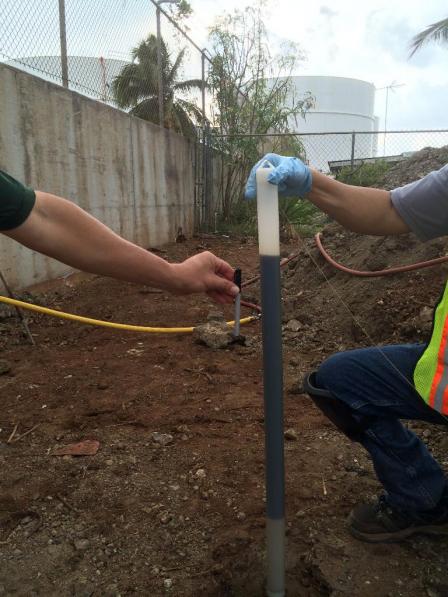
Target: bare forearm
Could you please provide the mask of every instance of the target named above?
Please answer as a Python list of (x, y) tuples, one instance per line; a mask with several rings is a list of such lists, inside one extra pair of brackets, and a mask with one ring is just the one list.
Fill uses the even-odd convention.
[(393, 206), (390, 197), (390, 192), (385, 190), (347, 185), (332, 179), (316, 171), (312, 171), (313, 182), (311, 190), (307, 196), (310, 201), (345, 227), (357, 233), (379, 235), (400, 234), (409, 232), (409, 229)]
[(23, 225), (7, 234), (32, 249), (54, 258), (75, 268), (128, 281), (146, 284), (153, 284), (159, 287), (170, 289), (173, 285), (172, 265), (153, 254), (123, 239), (70, 201), (45, 193), (37, 192), (35, 208)]

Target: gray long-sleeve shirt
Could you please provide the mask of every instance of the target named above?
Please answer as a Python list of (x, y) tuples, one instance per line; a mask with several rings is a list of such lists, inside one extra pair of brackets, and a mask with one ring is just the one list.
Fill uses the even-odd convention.
[(393, 205), (410, 229), (423, 241), (448, 234), (448, 164), (437, 171), (432, 172), (421, 179), (391, 191), (391, 199)]

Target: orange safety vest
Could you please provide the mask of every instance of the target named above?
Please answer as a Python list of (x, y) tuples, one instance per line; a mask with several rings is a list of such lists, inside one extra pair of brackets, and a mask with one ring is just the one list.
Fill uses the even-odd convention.
[(417, 363), (414, 370), (414, 384), (417, 391), (426, 403), (431, 407), (444, 415), (448, 415), (448, 282), (447, 282), (443, 293), (434, 311), (433, 326), (430, 340), (423, 354)]

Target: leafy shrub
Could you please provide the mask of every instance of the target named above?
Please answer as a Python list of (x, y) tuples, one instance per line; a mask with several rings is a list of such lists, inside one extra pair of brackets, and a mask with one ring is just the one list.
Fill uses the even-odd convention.
[(377, 185), (391, 166), (389, 163), (383, 160), (372, 162), (365, 162), (360, 165), (353, 168), (350, 166), (343, 167), (337, 175), (336, 179), (344, 183), (359, 186), (369, 187)]
[(218, 233), (234, 236), (257, 237), (257, 220), (256, 201), (239, 201), (233, 205), (228, 216), (221, 215), (218, 220), (216, 228)]
[[(289, 198), (280, 198), (279, 203), (279, 213), (281, 236), (282, 240), (288, 240), (295, 237), (298, 233), (301, 236), (309, 236), (313, 234), (322, 227), (325, 220), (325, 215), (311, 203), (305, 200)], [(217, 223), (217, 232), (231, 235), (242, 236), (257, 237), (257, 214), (256, 201), (241, 201), (233, 205), (231, 212), (227, 218), (221, 217)]]
[(279, 199), (279, 207), (280, 227), (282, 236), (282, 240), (288, 240), (298, 235), (303, 236), (310, 236), (322, 228), (326, 220), (326, 216), (313, 204), (305, 199), (285, 198)]

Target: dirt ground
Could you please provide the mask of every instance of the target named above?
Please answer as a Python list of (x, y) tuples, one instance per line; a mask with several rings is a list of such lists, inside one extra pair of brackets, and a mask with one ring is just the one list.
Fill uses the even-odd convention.
[[(0, 595), (47, 596), (263, 596), (264, 570), (264, 446), (260, 328), (258, 321), (244, 328), (247, 344), (216, 351), (194, 342), (191, 335), (155, 335), (130, 333), (80, 325), (41, 315), (28, 316), (37, 346), (29, 346), (13, 313), (3, 309), (0, 329), (1, 357), (9, 366), (0, 378), (2, 405), (0, 424)], [(428, 331), (427, 309), (435, 302), (446, 274), (444, 267), (378, 280), (359, 280), (334, 271), (319, 258), (311, 240), (307, 249), (284, 269), (284, 319), (285, 429), (291, 430), (285, 442), (287, 488), (287, 588), (289, 596), (442, 597), (448, 594), (448, 541), (417, 537), (400, 544), (374, 545), (361, 543), (350, 537), (344, 522), (353, 505), (381, 490), (362, 447), (343, 438), (301, 392), (301, 375), (334, 351), (377, 342), (414, 341)], [(39, 303), (91, 317), (129, 323), (172, 326), (203, 323), (214, 306), (203, 297), (175, 298), (151, 289), (90, 276), (74, 277), (32, 290), (31, 297)], [(411, 239), (361, 240), (330, 226), (323, 237), (333, 254), (349, 265), (371, 269), (443, 254), (443, 242), (419, 246)], [(246, 278), (257, 272), (258, 250), (253, 240), (205, 237), (164, 247), (166, 257), (176, 261), (207, 247), (242, 269)], [(448, 465), (448, 438), (443, 430), (415, 425), (444, 465)], [(54, 456), (56, 448), (87, 439), (100, 441), (96, 456)], [(332, 290), (313, 264), (310, 253), (333, 286)], [(257, 287), (249, 287), (245, 296), (258, 300)], [(284, 255), (297, 250), (296, 244), (284, 246)], [(345, 308), (333, 292), (343, 295)], [(347, 308), (358, 318), (355, 324)]]

